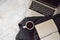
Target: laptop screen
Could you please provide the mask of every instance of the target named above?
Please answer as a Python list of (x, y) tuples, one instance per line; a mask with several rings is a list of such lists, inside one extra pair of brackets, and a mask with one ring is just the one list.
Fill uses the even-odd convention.
[(52, 5), (56, 7), (58, 6), (59, 2), (59, 0), (36, 0), (40, 2), (42, 1)]

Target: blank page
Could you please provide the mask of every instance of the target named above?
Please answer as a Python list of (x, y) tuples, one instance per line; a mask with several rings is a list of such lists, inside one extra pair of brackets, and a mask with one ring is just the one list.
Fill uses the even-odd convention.
[(58, 32), (58, 30), (55, 23), (54, 23), (53, 19), (51, 19), (49, 20), (44, 22), (36, 25), (35, 27), (40, 38), (43, 38), (52, 34)]

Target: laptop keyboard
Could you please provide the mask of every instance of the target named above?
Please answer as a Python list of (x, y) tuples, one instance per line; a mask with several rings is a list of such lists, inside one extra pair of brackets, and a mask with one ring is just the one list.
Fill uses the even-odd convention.
[(53, 15), (55, 10), (52, 9), (45, 6), (34, 1), (32, 1), (32, 3), (30, 7), (31, 10), (35, 11), (44, 15)]

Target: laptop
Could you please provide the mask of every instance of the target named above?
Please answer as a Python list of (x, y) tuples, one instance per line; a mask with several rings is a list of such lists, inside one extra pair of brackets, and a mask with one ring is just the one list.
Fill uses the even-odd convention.
[(57, 10), (57, 8), (56, 8), (58, 5), (58, 0), (34, 0), (33, 2), (32, 0), (30, 7), (28, 8), (36, 12), (46, 16), (47, 15), (51, 15), (56, 14)]

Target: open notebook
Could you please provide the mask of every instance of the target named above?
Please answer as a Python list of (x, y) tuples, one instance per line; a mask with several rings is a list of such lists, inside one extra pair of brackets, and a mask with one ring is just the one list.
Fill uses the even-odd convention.
[(53, 20), (54, 19), (50, 19), (50, 20), (44, 22), (36, 25), (35, 27), (39, 36), (41, 39), (42, 40), (60, 40), (60, 36), (57, 29), (56, 25)]

